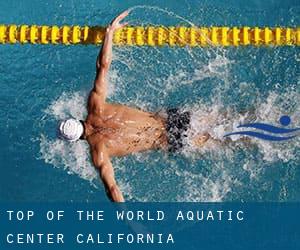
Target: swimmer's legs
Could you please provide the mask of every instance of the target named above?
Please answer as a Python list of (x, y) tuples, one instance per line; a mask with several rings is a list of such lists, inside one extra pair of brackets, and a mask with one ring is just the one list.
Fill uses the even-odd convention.
[[(245, 145), (248, 146), (252, 145), (253, 143), (251, 139), (247, 137), (242, 137), (237, 141), (232, 141), (229, 137), (224, 140), (212, 137), (209, 132), (209, 130), (205, 131), (201, 133), (196, 135), (192, 138), (192, 141), (195, 147), (203, 147), (206, 143), (211, 142), (215, 144), (226, 146), (235, 145), (239, 145), (240, 142)], [(215, 125), (219, 123), (218, 120), (220, 114), (216, 113), (214, 114), (212, 113), (208, 116), (197, 118), (196, 119), (199, 127), (207, 127), (208, 124), (211, 129)], [(256, 114), (255, 109), (249, 109), (249, 110), (241, 112), (240, 113), (241, 115), (246, 116), (248, 121), (255, 121), (257, 118)], [(227, 114), (228, 113), (224, 112), (220, 115), (222, 116), (224, 120), (230, 119)]]
[(210, 133), (205, 133), (203, 134), (197, 135), (193, 140), (193, 142), (194, 146), (199, 147), (205, 146), (203, 145), (212, 137), (208, 134)]
[[(199, 148), (204, 146), (209, 140), (215, 140), (209, 133), (208, 131), (204, 131), (200, 133), (193, 136), (192, 141), (192, 142), (194, 146)], [(199, 118), (196, 118), (198, 125), (196, 126), (203, 127), (207, 127), (207, 124), (215, 124), (217, 119), (216, 118), (214, 115), (210, 115), (212, 116), (207, 116)]]
[(209, 133), (203, 133), (205, 134), (197, 135), (192, 141), (195, 147), (200, 148), (204, 146), (209, 141), (214, 143), (214, 145), (225, 146), (234, 146), (238, 147), (241, 145), (243, 145), (249, 147), (253, 145), (254, 145), (250, 138), (246, 137), (243, 137), (236, 141), (232, 141), (229, 137), (225, 140), (221, 140), (213, 138)]

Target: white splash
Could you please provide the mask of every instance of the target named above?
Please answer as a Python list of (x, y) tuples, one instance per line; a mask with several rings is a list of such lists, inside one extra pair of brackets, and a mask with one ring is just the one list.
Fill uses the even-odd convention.
[(197, 202), (201, 201), (212, 202), (217, 202), (222, 201), (231, 190), (232, 183), (234, 182), (223, 166), (214, 166), (214, 172), (218, 171), (218, 175), (215, 177), (210, 176), (206, 177), (201, 174), (193, 174), (187, 171), (180, 172), (180, 174), (183, 178), (184, 187), (184, 191), (182, 196), (177, 196), (177, 200), (182, 202), (186, 201)]
[(87, 114), (86, 107), (86, 103), (87, 93), (82, 93), (77, 92), (73, 93), (64, 93), (46, 109), (45, 113), (49, 115), (58, 120), (66, 119), (70, 117), (73, 117), (77, 119), (84, 119)]
[[(128, 176), (136, 176), (136, 178), (142, 178), (140, 170), (134, 169), (134, 165), (143, 162), (148, 162), (145, 164), (146, 169), (156, 168), (163, 159), (167, 167), (160, 174), (168, 176), (175, 171), (180, 180), (182, 193), (178, 194), (176, 198), (177, 201), (223, 201), (233, 188), (231, 187), (239, 181), (232, 179), (232, 169), (228, 166), (224, 166), (224, 160), (227, 161), (234, 157), (235, 151), (237, 145), (242, 146), (245, 151), (248, 151), (248, 145), (238, 141), (236, 145), (224, 144), (223, 136), (225, 132), (232, 131), (238, 124), (243, 123), (249, 119), (249, 115), (253, 120), (253, 114), (246, 113), (242, 114), (233, 111), (224, 113), (224, 108), (222, 104), (218, 103), (210, 105), (200, 103), (192, 107), (185, 107), (186, 110), (192, 110), (192, 116), (191, 128), (188, 139), (194, 138), (199, 133), (209, 132), (214, 141), (207, 143), (203, 148), (195, 148), (191, 141), (187, 141), (184, 153), (187, 157), (192, 159), (191, 166), (200, 158), (204, 156), (207, 158), (213, 159), (214, 165), (209, 176), (205, 176), (200, 173), (195, 174), (185, 169), (181, 169), (178, 165), (163, 154), (155, 158), (151, 158), (145, 153), (139, 153), (130, 157), (130, 164), (125, 163), (120, 160), (114, 160), (114, 165), (119, 184), (121, 189), (124, 193), (127, 200), (152, 201), (156, 201), (160, 199), (151, 193), (140, 196), (136, 192), (143, 187), (143, 181), (132, 183), (128, 180)], [(45, 162), (54, 166), (65, 170), (70, 174), (76, 174), (81, 178), (90, 181), (91, 183), (99, 177), (90, 161), (88, 145), (83, 140), (72, 144), (56, 139), (50, 139), (45, 135), (41, 135), (40, 142), (40, 149), (41, 157)], [(282, 144), (276, 144), (255, 139), (251, 139), (251, 143), (257, 146), (263, 156), (259, 164), (250, 158), (242, 164), (241, 169), (249, 173), (251, 180), (259, 179), (264, 161), (275, 161), (279, 159), (287, 162), (300, 156), (296, 154), (300, 146), (299, 139), (288, 145)], [(58, 119), (66, 118), (70, 115), (76, 117), (83, 118), (85, 114), (85, 97), (77, 93), (70, 94), (64, 93), (58, 100), (54, 101), (45, 112), (53, 118)], [(271, 93), (265, 102), (258, 103), (255, 115), (257, 121), (276, 121), (282, 112), (283, 102), (277, 103), (282, 97), (277, 94)], [(292, 117), (296, 120), (300, 113), (299, 106), (296, 105)], [(295, 93), (289, 92), (295, 102), (300, 101), (299, 96)], [(299, 121), (294, 125), (299, 126)], [(131, 165), (131, 169), (127, 167)]]
[[(299, 119), (300, 115), (300, 94), (292, 90), (286, 90), (286, 92), (279, 94), (271, 92), (265, 101), (258, 102), (254, 110), (242, 114), (228, 108), (224, 108), (224, 104), (216, 102), (211, 105), (200, 103), (192, 107), (185, 107), (184, 110), (190, 110), (192, 114), (191, 119), (191, 127), (188, 132), (188, 136), (185, 142), (187, 146), (183, 152), (188, 155), (197, 152), (204, 153), (212, 150), (224, 153), (226, 149), (234, 150), (237, 144), (224, 144), (225, 140), (224, 135), (230, 132), (235, 131), (238, 125), (248, 122), (259, 122), (268, 123), (276, 125), (283, 114), (289, 114), (293, 122), (293, 127), (299, 127), (300, 123)], [(278, 143), (271, 142), (239, 135), (230, 136), (231, 141), (236, 142), (247, 151), (251, 144), (258, 147), (263, 156), (263, 161), (272, 162), (279, 160), (286, 162), (300, 157), (297, 154), (297, 150), (300, 146), (300, 138), (299, 136), (292, 140), (285, 143), (282, 142)], [(207, 132), (212, 139), (200, 149), (195, 146), (194, 139), (198, 136)], [(247, 143), (240, 140), (244, 138), (248, 138)], [(239, 132), (246, 129), (238, 129)], [(226, 155), (230, 154), (227, 150)]]
[(47, 139), (46, 135), (41, 135), (40, 142), (40, 150), (41, 158), (47, 163), (52, 165), (56, 167), (62, 168), (67, 171), (68, 174), (75, 174), (82, 178), (91, 182), (92, 183), (94, 179), (96, 179), (98, 175), (96, 171), (90, 162), (89, 152), (88, 145), (84, 142), (80, 141), (71, 144), (58, 139), (52, 140)]
[[(91, 182), (98, 176), (90, 161), (88, 144), (82, 140), (75, 143), (69, 143), (57, 138), (52, 139), (43, 134), (39, 137), (40, 145), (40, 158), (44, 160), (47, 163), (59, 168), (62, 168), (70, 174), (75, 174), (82, 178)], [(84, 119), (86, 112), (86, 94), (82, 94), (78, 92), (73, 93), (64, 93), (48, 107), (45, 111), (51, 121), (53, 118), (58, 124), (58, 120), (69, 118), (70, 116), (79, 119)]]

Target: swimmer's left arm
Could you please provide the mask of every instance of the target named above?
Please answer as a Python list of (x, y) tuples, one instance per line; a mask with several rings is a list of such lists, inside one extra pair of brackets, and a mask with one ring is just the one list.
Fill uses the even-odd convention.
[(130, 13), (127, 11), (125, 11), (113, 20), (109, 26), (107, 28), (103, 45), (97, 58), (96, 65), (96, 76), (94, 86), (94, 91), (105, 99), (106, 98), (107, 90), (107, 77), (108, 73), (112, 60), (112, 48), (114, 32), (118, 29), (125, 27), (128, 23), (119, 23)]
[(106, 148), (104, 144), (103, 143), (99, 145), (97, 145), (94, 149), (92, 153), (92, 156), (93, 162), (95, 166), (99, 171), (100, 177), (105, 187), (107, 195), (108, 195), (109, 199), (113, 201), (114, 202), (124, 202), (124, 199), (122, 194), (116, 182), (114, 174), (114, 170), (109, 156)]

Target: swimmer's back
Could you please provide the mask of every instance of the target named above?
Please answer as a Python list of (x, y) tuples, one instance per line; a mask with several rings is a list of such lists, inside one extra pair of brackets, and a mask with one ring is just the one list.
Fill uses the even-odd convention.
[(88, 139), (89, 142), (93, 144), (103, 141), (109, 152), (110, 156), (120, 156), (136, 152), (162, 147), (166, 145), (166, 136), (165, 123), (163, 119), (151, 113), (123, 105), (117, 104), (103, 103), (101, 108), (89, 109), (89, 114), (86, 121), (90, 124), (97, 130), (97, 128), (101, 129), (101, 138), (99, 133), (95, 133), (92, 138)]

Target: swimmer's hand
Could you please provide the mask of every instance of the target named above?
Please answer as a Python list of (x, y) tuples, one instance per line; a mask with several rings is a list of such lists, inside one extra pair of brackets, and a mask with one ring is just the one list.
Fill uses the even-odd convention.
[(115, 32), (115, 31), (124, 27), (129, 24), (127, 23), (129, 22), (121, 23), (120, 23), (124, 18), (128, 16), (129, 12), (127, 9), (126, 11), (125, 11), (115, 18), (107, 28), (107, 32)]
[(92, 91), (96, 93), (98, 97), (98, 103), (101, 107), (104, 102), (105, 102), (107, 94), (107, 78), (109, 70), (112, 60), (112, 48), (113, 42), (114, 32), (118, 29), (125, 27), (128, 23), (120, 23), (129, 13), (129, 11), (125, 11), (113, 20), (109, 26), (107, 27), (105, 36), (102, 47), (96, 61), (96, 77), (94, 83), (94, 87)]

